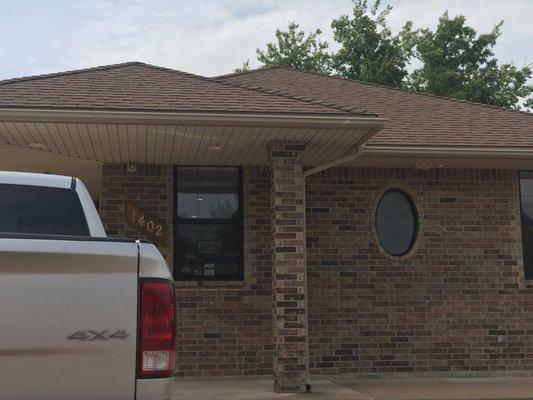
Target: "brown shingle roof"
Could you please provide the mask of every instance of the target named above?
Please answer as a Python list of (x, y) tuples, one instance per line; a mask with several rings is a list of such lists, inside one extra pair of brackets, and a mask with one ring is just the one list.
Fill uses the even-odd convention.
[(340, 109), (349, 109), (356, 112), (366, 111), (390, 119), (387, 125), (370, 140), (368, 144), (418, 146), (485, 146), (514, 147), (533, 146), (533, 114), (507, 110), (501, 108), (401, 90), (337, 77), (332, 77), (281, 67), (275, 67), (212, 78), (217, 81), (229, 83), (242, 88), (253, 87), (257, 90), (273, 91), (279, 94), (309, 98), (316, 102), (322, 102)]
[(254, 90), (238, 88), (232, 85), (216, 82), (207, 78), (137, 62), (133, 62), (81, 70), (0, 81), (0, 108), (48, 108), (102, 110), (124, 110), (202, 112), (277, 113), (303, 114), (352, 115), (356, 112), (324, 106), (311, 101), (300, 100)]

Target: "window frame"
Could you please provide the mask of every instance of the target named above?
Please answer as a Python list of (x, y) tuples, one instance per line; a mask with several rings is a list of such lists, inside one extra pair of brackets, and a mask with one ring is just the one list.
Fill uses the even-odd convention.
[[(374, 229), (379, 245), (388, 256), (398, 258), (406, 256), (413, 250), (418, 239), (420, 231), (420, 220), (419, 211), (411, 194), (401, 188), (395, 187), (391, 187), (382, 192), (376, 204), (374, 212)], [(384, 246), (379, 233), (378, 224), (378, 212), (382, 201), (385, 196), (392, 192), (399, 193), (405, 197), (409, 205), (414, 218), (414, 228), (412, 237), (408, 247), (404, 252), (397, 254), (392, 253)]]
[(529, 269), (531, 269), (531, 277), (527, 278), (527, 273), (528, 267), (526, 263), (526, 254), (525, 231), (525, 227), (533, 227), (533, 223), (526, 224), (524, 218), (522, 196), (522, 181), (523, 175), (528, 174), (532, 176), (528, 177), (524, 177), (524, 178), (533, 180), (533, 171), (524, 170), (520, 170), (518, 173), (518, 185), (519, 201), (520, 223), (520, 228), (522, 249), (523, 273), (523, 277), (525, 281), (533, 281), (533, 259), (530, 260), (532, 265)]
[[(173, 253), (173, 277), (174, 281), (194, 281), (198, 282), (205, 281), (244, 281), (244, 214), (243, 210), (244, 206), (243, 201), (243, 175), (242, 166), (229, 165), (217, 166), (195, 165), (174, 165), (173, 174)], [(203, 276), (199, 277), (176, 277), (176, 271), (178, 270), (177, 243), (177, 225), (208, 225), (210, 224), (227, 225), (233, 225), (237, 226), (238, 238), (237, 248), (239, 253), (237, 274), (231, 276), (217, 277), (207, 277)], [(236, 168), (238, 173), (238, 188), (237, 192), (239, 209), (238, 207), (238, 218), (178, 218), (178, 172), (179, 168)]]

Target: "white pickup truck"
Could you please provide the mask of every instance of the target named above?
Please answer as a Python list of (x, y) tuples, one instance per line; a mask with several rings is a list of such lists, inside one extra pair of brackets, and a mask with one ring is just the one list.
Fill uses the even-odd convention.
[(154, 245), (137, 240), (107, 238), (95, 207), (83, 183), (79, 179), (56, 175), (0, 172), (0, 400), (75, 400), (168, 399), (175, 361), (175, 319), (174, 288), (167, 265)]

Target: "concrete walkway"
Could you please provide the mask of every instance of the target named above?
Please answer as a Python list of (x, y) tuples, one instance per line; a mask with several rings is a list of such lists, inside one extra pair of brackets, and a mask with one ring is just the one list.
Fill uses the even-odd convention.
[(181, 381), (177, 383), (174, 391), (173, 400), (274, 400), (278, 399), (297, 400), (397, 400), (515, 400), (533, 399), (533, 377), (507, 378), (452, 378), (388, 379), (369, 379), (335, 378), (331, 380), (318, 380), (312, 382), (312, 391), (307, 394), (276, 394), (272, 392), (272, 382), (268, 380), (243, 380)]

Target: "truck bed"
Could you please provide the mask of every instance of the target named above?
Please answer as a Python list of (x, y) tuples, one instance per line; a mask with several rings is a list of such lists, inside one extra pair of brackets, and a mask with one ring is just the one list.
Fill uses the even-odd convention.
[(68, 237), (41, 235), (0, 234), (0, 382), (0, 400), (73, 399), (134, 399), (136, 390), (137, 322), (139, 243), (131, 240), (83, 237)]

